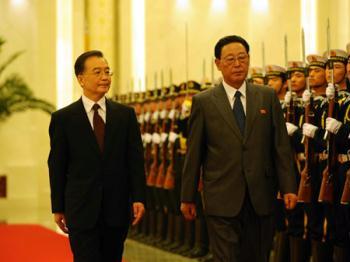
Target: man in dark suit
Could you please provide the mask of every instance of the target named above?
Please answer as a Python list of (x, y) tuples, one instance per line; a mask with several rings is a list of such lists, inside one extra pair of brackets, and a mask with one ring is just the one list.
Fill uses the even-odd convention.
[(133, 216), (133, 226), (139, 222), (145, 211), (143, 203), (145, 184), (143, 153), (141, 137), (135, 114), (133, 109), (106, 99), (105, 95), (110, 87), (112, 73), (105, 58), (100, 51), (88, 51), (79, 56), (75, 63), (75, 74), (83, 90), (83, 95), (79, 100), (52, 114), (49, 130), (51, 146), (48, 162), (50, 179), (52, 211), (54, 215), (54, 220), (63, 231), (69, 234), (70, 245), (74, 256), (74, 261), (121, 261), (124, 241), (126, 237), (132, 210)]
[(194, 202), (200, 171), (203, 171), (203, 203), (206, 213), (211, 246), (215, 261), (267, 261), (273, 235), (272, 214), (277, 191), (280, 190), (284, 197), (285, 204), (287, 209), (294, 208), (297, 199), (296, 194), (296, 183), (293, 171), (291, 149), (280, 104), (278, 99), (273, 89), (266, 87), (249, 84), (245, 81), (249, 67), (249, 45), (244, 39), (238, 36), (228, 36), (219, 40), (215, 47), (216, 64), (223, 77), (223, 83), (207, 91), (193, 97), (192, 110), (189, 122), (188, 150), (183, 171), (182, 200), (181, 209), (186, 219), (194, 219), (196, 212)]

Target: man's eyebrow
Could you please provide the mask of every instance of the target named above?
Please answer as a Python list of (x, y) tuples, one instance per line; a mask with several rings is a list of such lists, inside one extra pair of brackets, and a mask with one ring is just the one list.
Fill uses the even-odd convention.
[(91, 70), (105, 69), (110, 69), (110, 67), (108, 66), (106, 67), (95, 67)]

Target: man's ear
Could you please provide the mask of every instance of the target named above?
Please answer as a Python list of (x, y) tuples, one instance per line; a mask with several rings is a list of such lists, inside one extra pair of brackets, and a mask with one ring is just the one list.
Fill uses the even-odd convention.
[(215, 61), (216, 66), (219, 71), (222, 71), (220, 70), (221, 66), (221, 62), (220, 59), (216, 58)]
[(83, 76), (82, 75), (78, 75), (77, 78), (78, 81), (81, 86), (84, 86)]

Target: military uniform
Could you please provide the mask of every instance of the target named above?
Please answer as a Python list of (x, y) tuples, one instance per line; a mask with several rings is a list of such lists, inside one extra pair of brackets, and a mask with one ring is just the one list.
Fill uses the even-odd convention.
[[(304, 147), (302, 143), (302, 126), (304, 122), (304, 110), (300, 95), (305, 89), (306, 85), (306, 81), (302, 83), (294, 84), (294, 77), (298, 76), (305, 80), (306, 72), (305, 64), (303, 62), (295, 61), (290, 61), (288, 64), (288, 76), (293, 93), (291, 95), (293, 96), (291, 102), (286, 99), (286, 114), (288, 135), (290, 135), (292, 147), (294, 151), (296, 180), (297, 180), (299, 186), (300, 180), (300, 174), (303, 169), (305, 162)], [(287, 231), (289, 236), (290, 248), (290, 261), (297, 262), (309, 260), (310, 252), (310, 245), (308, 227), (308, 219), (303, 203), (297, 203), (295, 208), (287, 213), (288, 226)], [(295, 102), (294, 103), (294, 112), (290, 112), (290, 103)]]

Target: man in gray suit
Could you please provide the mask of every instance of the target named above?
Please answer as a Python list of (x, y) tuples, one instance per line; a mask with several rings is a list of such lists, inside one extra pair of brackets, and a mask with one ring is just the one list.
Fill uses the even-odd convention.
[(186, 219), (194, 219), (196, 215), (194, 201), (200, 173), (203, 172), (203, 203), (206, 213), (211, 246), (215, 261), (267, 261), (272, 242), (273, 234), (272, 214), (278, 189), (283, 195), (286, 208), (290, 209), (294, 208), (297, 200), (295, 176), (293, 172), (292, 156), (284, 119), (279, 101), (273, 89), (266, 87), (253, 85), (246, 82), (250, 59), (248, 43), (241, 37), (233, 35), (225, 37), (219, 40), (215, 47), (215, 62), (223, 77), (223, 83), (207, 91), (193, 97), (191, 114), (189, 124), (188, 150), (183, 171), (182, 198), (181, 209)]

